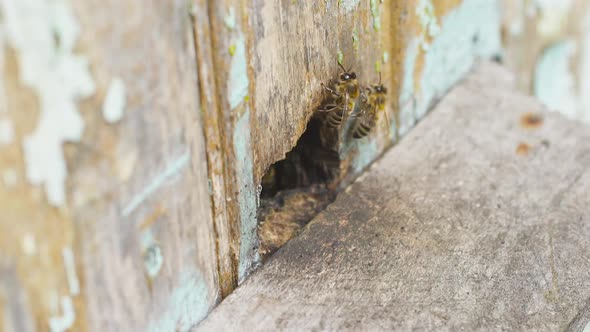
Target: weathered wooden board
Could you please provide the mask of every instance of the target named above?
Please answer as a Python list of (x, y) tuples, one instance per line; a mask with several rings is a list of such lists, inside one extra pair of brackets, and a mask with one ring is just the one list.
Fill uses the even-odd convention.
[(501, 67), (485, 64), (443, 99), (432, 113), (306, 227), (302, 234), (288, 243), (223, 302), (194, 330), (203, 331), (247, 330), (265, 331), (284, 330), (536, 330), (557, 331), (570, 329), (580, 331), (588, 323), (590, 290), (590, 225), (587, 207), (590, 203), (590, 147), (581, 143), (590, 140), (589, 128), (545, 111), (539, 102), (514, 91), (514, 79)]
[[(256, 212), (261, 179), (270, 165), (283, 158), (294, 146), (324, 96), (321, 85), (338, 75), (338, 60), (345, 66), (352, 66), (364, 85), (375, 83), (381, 73), (390, 93), (387, 105), (390, 123), (381, 123), (374, 134), (341, 150), (342, 170), (350, 178), (358, 174), (400, 135), (405, 133), (423, 116), (433, 103), (466, 73), (477, 56), (490, 56), (499, 51), (499, 9), (496, 2), (475, 0), (457, 1), (378, 1), (248, 1), (227, 0), (206, 4), (197, 1), (196, 34), (202, 37), (208, 28), (212, 38), (197, 38), (197, 47), (209, 59), (207, 48), (212, 44), (212, 68), (201, 75), (201, 80), (216, 85), (208, 90), (217, 99), (208, 103), (209, 107), (218, 106), (217, 112), (209, 110), (205, 113), (205, 128), (210, 149), (208, 156), (215, 200), (217, 233), (224, 249), (220, 253), (229, 252), (236, 267), (225, 267), (222, 276), (224, 289), (245, 277), (258, 262), (258, 248)], [(209, 26), (198, 22), (204, 18), (203, 8), (207, 8)]]
[[(8, 143), (0, 146), (0, 168), (3, 184), (0, 188), (0, 310), (6, 329), (17, 331), (62, 329), (105, 331), (158, 330), (186, 330), (199, 321), (220, 298), (216, 252), (208, 180), (193, 32), (189, 7), (185, 1), (122, 2), (118, 1), (5, 1), (0, 2), (3, 20), (2, 36), (6, 43), (2, 80), (2, 107), (0, 117), (15, 129)], [(30, 134), (41, 139), (34, 142), (32, 154), (26, 156)], [(31, 168), (41, 174), (26, 174)], [(45, 182), (31, 187), (30, 182)]]

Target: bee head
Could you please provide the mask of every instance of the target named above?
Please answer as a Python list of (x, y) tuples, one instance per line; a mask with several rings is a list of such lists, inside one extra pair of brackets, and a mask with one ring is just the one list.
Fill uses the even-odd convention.
[(349, 71), (353, 68), (345, 69), (340, 63), (338, 64), (343, 71), (340, 75), (339, 77), (341, 81), (346, 82), (357, 79), (356, 78), (356, 73)]
[(387, 93), (387, 90), (385, 86), (381, 84), (374, 86), (374, 88), (375, 92), (379, 93), (383, 93), (383, 94)]
[(350, 81), (356, 79), (356, 74), (353, 72), (345, 72), (341, 74), (340, 75), (340, 80), (346, 82), (346, 81)]

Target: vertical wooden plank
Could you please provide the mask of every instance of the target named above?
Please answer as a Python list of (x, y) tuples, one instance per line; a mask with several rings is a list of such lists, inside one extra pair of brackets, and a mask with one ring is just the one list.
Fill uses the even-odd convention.
[(116, 1), (86, 1), (73, 5), (86, 33), (85, 48), (93, 63), (99, 88), (98, 96), (107, 98), (114, 78), (120, 78), (125, 84), (126, 105), (124, 119), (116, 126), (88, 128), (89, 144), (106, 156), (114, 171), (103, 176), (113, 180), (99, 197), (94, 198), (86, 188), (103, 187), (104, 178), (96, 177), (97, 169), (102, 169), (91, 154), (81, 158), (75, 177), (78, 184), (87, 184), (77, 188), (73, 195), (84, 198), (87, 205), (76, 212), (86, 280), (86, 300), (92, 330), (186, 330), (199, 321), (219, 299), (215, 242), (208, 189), (207, 172), (197, 77), (196, 60), (189, 7), (186, 1), (156, 1), (140, 3), (127, 3)]
[(2, 53), (5, 57), (1, 71), (0, 118), (2, 138), (0, 145), (0, 313), (4, 327), (17, 331), (50, 330), (187, 330), (203, 318), (220, 297), (212, 214), (209, 194), (193, 31), (188, 2), (171, 0), (134, 3), (114, 1), (76, 1), (2, 0)]

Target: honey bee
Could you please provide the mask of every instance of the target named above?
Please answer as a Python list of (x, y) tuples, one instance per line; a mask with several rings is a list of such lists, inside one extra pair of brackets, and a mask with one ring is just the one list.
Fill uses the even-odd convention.
[(367, 136), (375, 126), (381, 114), (385, 114), (387, 124), (389, 120), (385, 111), (385, 107), (387, 90), (385, 86), (381, 83), (381, 76), (380, 74), (379, 83), (375, 84), (363, 89), (360, 98), (360, 111), (352, 116), (357, 118), (352, 130), (352, 135), (356, 140)]
[(343, 71), (340, 73), (335, 83), (329, 82), (331, 83), (327, 86), (322, 83), (322, 86), (330, 95), (329, 99), (319, 111), (326, 113), (325, 122), (328, 127), (333, 128), (339, 128), (345, 120), (353, 112), (356, 100), (359, 97), (360, 91), (356, 75), (350, 68), (347, 71), (339, 62), (338, 64)]

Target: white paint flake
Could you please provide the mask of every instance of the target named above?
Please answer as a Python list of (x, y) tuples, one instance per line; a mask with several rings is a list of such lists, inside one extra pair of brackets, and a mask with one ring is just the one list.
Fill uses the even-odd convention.
[(422, 29), (422, 33), (420, 37), (420, 44), (423, 50), (428, 50), (429, 46), (427, 39), (436, 37), (440, 31), (440, 27), (437, 21), (432, 0), (421, 0), (416, 6), (416, 14), (419, 20)]
[(23, 145), (26, 165), (26, 175), (31, 184), (44, 186), (48, 201), (55, 206), (63, 205), (66, 199), (64, 186), (67, 175), (67, 171), (62, 149), (62, 144), (67, 141), (80, 141), (84, 127), (83, 120), (77, 111), (77, 102), (93, 94), (96, 88), (90, 74), (87, 59), (73, 53), (79, 33), (79, 27), (73, 15), (64, 0), (1, 0), (0, 5), (4, 21), (3, 27), (7, 42), (16, 51), (19, 65), (19, 77), (24, 85), (34, 90), (40, 102), (40, 116), (34, 132), (24, 139)]
[(61, 297), (61, 302), (62, 316), (56, 316), (49, 318), (49, 325), (51, 332), (64, 332), (71, 328), (75, 321), (75, 311), (71, 297), (67, 296)]
[(126, 94), (125, 87), (124, 83), (122, 79), (117, 77), (112, 80), (109, 86), (102, 109), (102, 113), (104, 118), (107, 122), (112, 124), (117, 122), (121, 120), (123, 116), (126, 104)]
[(231, 30), (235, 29), (236, 25), (236, 18), (235, 11), (233, 7), (230, 7), (228, 13), (224, 19), (225, 26), (229, 29)]
[(8, 119), (4, 119), (0, 118), (0, 146), (7, 145), (11, 144), (14, 140), (15, 133), (14, 132), (14, 128), (12, 122)]
[(21, 245), (22, 249), (26, 256), (31, 256), (37, 253), (37, 248), (36, 241), (34, 235), (30, 233), (27, 233), (23, 235)]
[(63, 247), (62, 253), (66, 275), (70, 293), (70, 295), (75, 296), (80, 293), (80, 286), (79, 281), (76, 270), (74, 255), (72, 249), (69, 247)]

